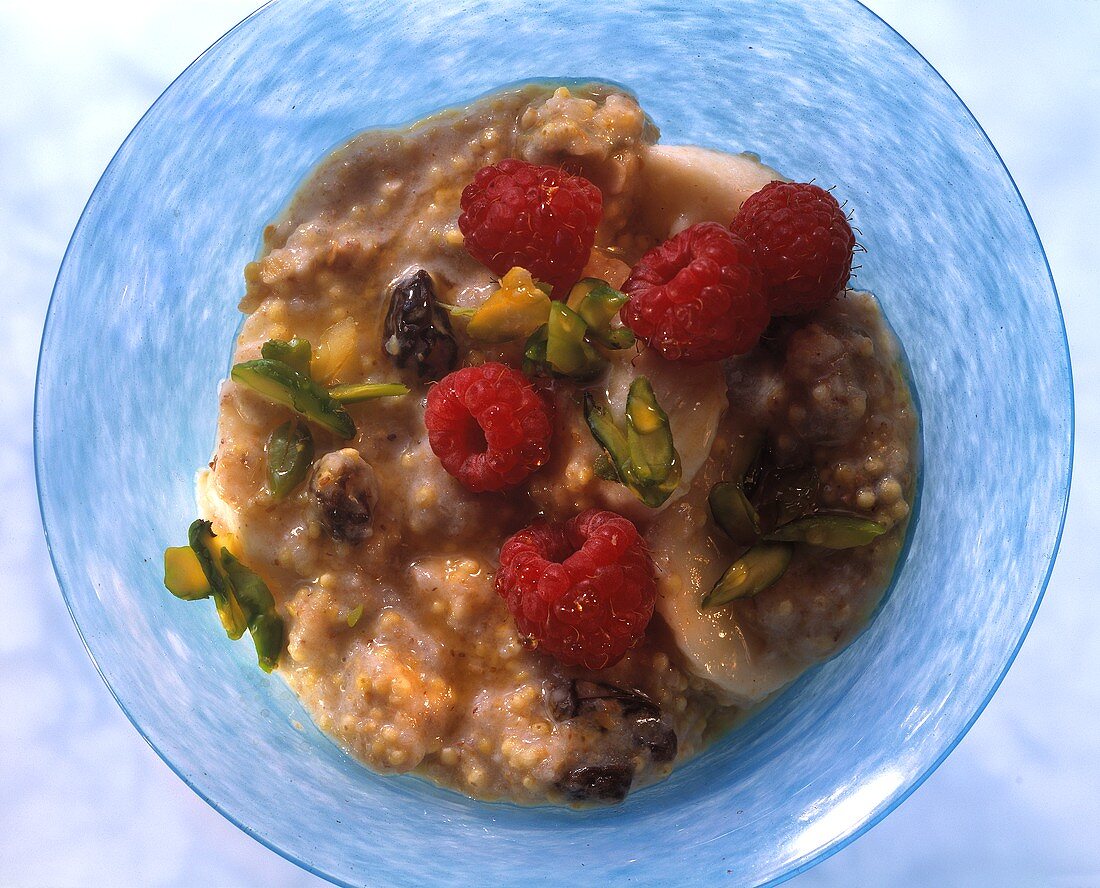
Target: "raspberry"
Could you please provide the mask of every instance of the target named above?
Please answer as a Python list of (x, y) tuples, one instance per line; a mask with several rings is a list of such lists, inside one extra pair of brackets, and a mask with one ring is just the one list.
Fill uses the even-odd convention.
[(497, 164), (481, 168), (461, 195), (462, 212), (458, 221), (468, 253), (500, 277), (516, 266), (526, 268), (536, 279), (549, 283), (559, 292), (566, 290), (578, 280), (591, 252), (602, 213), (602, 194), (589, 180), (556, 167), (535, 165), (516, 159), (506, 159)]
[(633, 522), (615, 513), (591, 508), (562, 524), (535, 523), (513, 535), (502, 545), (495, 589), (506, 602), (520, 633), (536, 642), (538, 647), (568, 665), (580, 665), (593, 670), (614, 665), (641, 638), (653, 612), (656, 596), (655, 567)]
[(522, 373), (499, 363), (487, 363), (452, 372), (429, 390), (424, 418), (430, 446), (447, 471), (473, 492), (497, 491), (520, 483), (547, 460), (552, 428), (549, 408)]
[(752, 248), (763, 274), (766, 295), (773, 315), (789, 315), (801, 313), (817, 307), (835, 296), (844, 288), (850, 276), (855, 237), (843, 211), (832, 194), (817, 186), (806, 183), (771, 182), (746, 200), (730, 228), (745, 239)]
[(643, 255), (634, 267), (622, 290), (631, 297), (620, 313), (624, 323), (668, 360), (681, 360), (692, 363), (722, 359), (747, 352), (755, 345), (770, 319), (757, 265), (747, 244), (717, 223), (705, 222), (691, 226)]

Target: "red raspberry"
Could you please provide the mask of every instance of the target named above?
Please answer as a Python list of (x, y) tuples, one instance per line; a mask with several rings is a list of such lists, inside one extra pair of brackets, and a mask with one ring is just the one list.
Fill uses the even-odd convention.
[(591, 252), (602, 213), (602, 194), (589, 180), (556, 167), (535, 165), (516, 159), (508, 159), (480, 169), (461, 195), (462, 212), (458, 221), (468, 253), (501, 277), (514, 266), (524, 267), (537, 279), (551, 284), (559, 291), (567, 289), (578, 280)]
[(622, 290), (632, 298), (621, 310), (623, 322), (667, 359), (694, 363), (725, 358), (751, 350), (770, 320), (757, 265), (747, 244), (718, 223), (706, 222), (691, 226), (643, 255), (634, 267)]
[(513, 535), (502, 545), (495, 589), (506, 602), (520, 633), (534, 640), (539, 648), (566, 664), (601, 669), (615, 664), (642, 636), (653, 612), (656, 596), (655, 567), (633, 522), (613, 512), (590, 509), (562, 524), (535, 523)]
[(752, 247), (764, 277), (765, 291), (773, 315), (790, 315), (812, 310), (837, 295), (845, 286), (850, 276), (855, 238), (846, 216), (834, 197), (822, 188), (808, 183), (771, 182), (746, 200), (730, 228), (745, 239)]
[(447, 471), (473, 492), (497, 491), (520, 483), (546, 461), (552, 429), (549, 407), (522, 373), (499, 363), (487, 363), (452, 372), (429, 390), (424, 418), (430, 446)]

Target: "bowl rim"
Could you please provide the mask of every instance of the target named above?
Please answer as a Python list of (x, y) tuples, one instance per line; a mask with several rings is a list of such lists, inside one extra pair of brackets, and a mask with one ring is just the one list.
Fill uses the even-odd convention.
[[(845, 835), (815, 850), (785, 872), (761, 884), (778, 885), (800, 875), (847, 847), (882, 821), (920, 788), (965, 738), (997, 692), (1025, 642), (1046, 593), (1061, 546), (1071, 492), (1075, 449), (1075, 396), (1071, 354), (1062, 306), (1049, 260), (1028, 205), (998, 149), (967, 104), (935, 66), (909, 40), (861, 0), (842, 0), (858, 13), (867, 15), (882, 26), (901, 51), (910, 51), (949, 92), (976, 129), (1000, 165), (1023, 212), (1045, 269), (1059, 324), (1068, 383), (1066, 472), (1058, 525), (1046, 570), (1039, 584), (1035, 602), (1015, 644), (979, 706), (939, 754), (913, 781), (896, 789), (881, 808)], [(44, 347), (53, 321), (61, 276), (91, 207), (105, 179), (148, 116), (197, 63), (217, 48), (227, 37), (243, 28), (279, 0), (267, 0), (221, 35), (171, 80), (128, 132), (97, 181), (78, 218), (59, 266), (45, 315), (36, 369), (32, 419), (34, 472), (40, 520), (55, 579), (78, 636), (95, 669), (128, 721), (161, 761), (202, 800), (242, 832), (296, 866), (331, 883), (354, 888), (352, 884), (304, 860), (243, 822), (187, 777), (150, 738), (108, 680), (77, 619), (50, 536), (43, 493), (44, 464), (40, 429), (42, 376), (45, 360)]]

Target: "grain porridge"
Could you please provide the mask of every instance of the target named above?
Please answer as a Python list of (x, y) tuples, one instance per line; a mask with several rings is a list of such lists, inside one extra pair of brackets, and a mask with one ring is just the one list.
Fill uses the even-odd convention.
[[(263, 666), (285, 678), (321, 729), (377, 772), (414, 772), (475, 797), (529, 803), (609, 803), (666, 775), (706, 746), (724, 726), (848, 643), (866, 622), (891, 578), (904, 536), (915, 483), (916, 418), (894, 340), (872, 294), (846, 289), (854, 239), (830, 195), (786, 180), (755, 157), (657, 144), (658, 131), (633, 98), (615, 87), (511, 88), (399, 131), (367, 131), (325, 157), (266, 231), (261, 258), (248, 265), (233, 375), (222, 385), (215, 456), (197, 478), (199, 513), (187, 546), (166, 552), (166, 584), (180, 598), (212, 598), (231, 638), (250, 630)], [(803, 287), (807, 262), (817, 278)]]

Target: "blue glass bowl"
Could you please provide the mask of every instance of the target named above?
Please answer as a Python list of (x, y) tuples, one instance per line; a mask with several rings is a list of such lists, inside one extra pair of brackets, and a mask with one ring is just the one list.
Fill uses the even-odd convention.
[[(313, 872), (343, 883), (433, 884), (668, 883), (763, 883), (792, 875), (842, 846), (890, 811), (942, 761), (985, 706), (1020, 646), (1047, 581), (1062, 527), (1071, 461), (1071, 380), (1062, 319), (1040, 242), (1014, 184), (975, 120), (936, 72), (892, 30), (857, 3), (806, 4), (797, 0), (732, 0), (711, 4), (407, 0), (405, 4), (284, 0), (262, 8), (203, 55), (170, 86), (122, 146), (87, 204), (60, 272), (44, 335), (36, 407), (37, 470), (44, 521), (61, 587), (96, 665), (139, 731), (193, 789), (250, 834)], [(836, 184), (853, 208), (867, 248), (857, 283), (876, 291), (908, 354), (923, 413), (924, 475), (920, 516), (892, 593), (869, 629), (845, 653), (803, 677), (764, 712), (658, 786), (641, 791), (616, 808), (581, 813), (478, 803), (412, 778), (380, 778), (350, 759), (318, 732), (283, 683), (258, 671), (248, 643), (228, 644), (211, 607), (183, 606), (161, 587), (161, 551), (181, 541), (194, 511), (192, 476), (212, 452), (218, 383), (228, 368), (244, 265), (256, 252), (261, 231), (316, 159), (362, 127), (405, 122), (511, 81), (539, 76), (609, 78), (634, 88), (670, 141), (753, 151), (792, 177)]]

